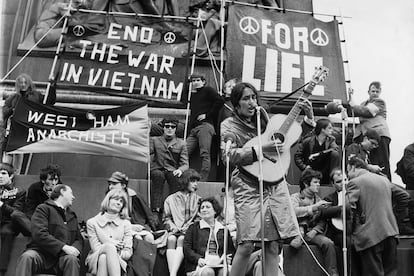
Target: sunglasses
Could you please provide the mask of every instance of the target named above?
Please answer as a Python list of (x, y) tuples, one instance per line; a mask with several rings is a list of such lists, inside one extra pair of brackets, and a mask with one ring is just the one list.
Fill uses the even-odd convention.
[(175, 129), (176, 127), (176, 125), (168, 124), (164, 125), (164, 129), (165, 128)]

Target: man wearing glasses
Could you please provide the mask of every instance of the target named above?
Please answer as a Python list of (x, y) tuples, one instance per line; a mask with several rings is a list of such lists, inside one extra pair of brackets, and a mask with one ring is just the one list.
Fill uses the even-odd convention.
[(169, 194), (175, 193), (180, 189), (178, 181), (184, 171), (189, 168), (188, 156), (186, 144), (183, 140), (176, 137), (176, 129), (178, 124), (178, 120), (172, 119), (163, 119), (161, 123), (163, 127), (163, 135), (158, 137), (151, 137), (150, 145), (151, 165), (150, 176), (152, 180), (151, 190), (151, 203), (152, 211), (161, 214), (161, 209), (163, 205), (163, 191), (165, 180), (168, 184), (169, 188)]

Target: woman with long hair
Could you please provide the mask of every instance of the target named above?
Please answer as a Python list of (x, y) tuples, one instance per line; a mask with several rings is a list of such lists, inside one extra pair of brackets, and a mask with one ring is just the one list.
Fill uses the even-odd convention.
[[(254, 242), (261, 242), (261, 212), (264, 212), (265, 269), (265, 275), (278, 275), (279, 240), (289, 238), (298, 235), (296, 218), (292, 208), (289, 208), (289, 193), (283, 187), (284, 183), (264, 182), (264, 210), (260, 209), (260, 198), (258, 178), (245, 170), (243, 166), (252, 164), (257, 161), (259, 149), (257, 144), (250, 147), (243, 147), (247, 142), (257, 136), (258, 130), (256, 115), (259, 98), (258, 92), (254, 86), (248, 83), (239, 83), (232, 90), (230, 98), (235, 112), (233, 116), (228, 118), (221, 123), (221, 149), (224, 157), (228, 154), (230, 161), (230, 165), (234, 168), (231, 179), (231, 185), (233, 189), (237, 231), (237, 237), (238, 247), (234, 258), (230, 275), (234, 276), (245, 275), (249, 259), (254, 249)], [(273, 141), (269, 141), (262, 144), (263, 152), (275, 152), (276, 148)], [(228, 136), (235, 137), (232, 145), (227, 153), (225, 143)], [(263, 131), (268, 123), (263, 119), (260, 123)]]

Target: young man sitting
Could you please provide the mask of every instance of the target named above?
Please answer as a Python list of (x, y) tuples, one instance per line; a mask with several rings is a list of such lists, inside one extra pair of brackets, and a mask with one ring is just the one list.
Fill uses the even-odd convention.
[(0, 163), (0, 240), (0, 276), (7, 270), (13, 243), (15, 238), (20, 232), (27, 236), (31, 236), (30, 227), (30, 222), (23, 213), (25, 201), (26, 191), (15, 187), (13, 182), (14, 176), (14, 169), (11, 164), (4, 163)]
[[(317, 219), (321, 208), (330, 205), (327, 201), (322, 200), (318, 194), (322, 175), (320, 172), (311, 169), (307, 169), (302, 174), (299, 185), (300, 185), (300, 192), (291, 195), (292, 203), (294, 209), (299, 223), (301, 233), (306, 241), (316, 245), (321, 249), (324, 257), (324, 266), (330, 275), (334, 276), (338, 276), (335, 247), (333, 241), (324, 235), (324, 233), (326, 226), (326, 221)], [(298, 236), (294, 239), (293, 239), (290, 245), (295, 248), (299, 248), (303, 242), (301, 237)]]

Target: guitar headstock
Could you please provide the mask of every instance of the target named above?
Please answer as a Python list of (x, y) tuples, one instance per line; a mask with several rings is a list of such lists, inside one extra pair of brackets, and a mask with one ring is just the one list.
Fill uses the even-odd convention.
[(309, 83), (304, 89), (304, 92), (309, 96), (312, 92), (315, 87), (318, 83), (323, 82), (326, 78), (328, 74), (329, 70), (327, 67), (321, 65), (321, 66), (315, 68), (315, 71), (310, 82)]
[(312, 77), (312, 83), (313, 81), (316, 85), (317, 84), (324, 81), (328, 75), (329, 71), (330, 70), (326, 67), (321, 65), (322, 66), (316, 67), (315, 66), (315, 71)]

